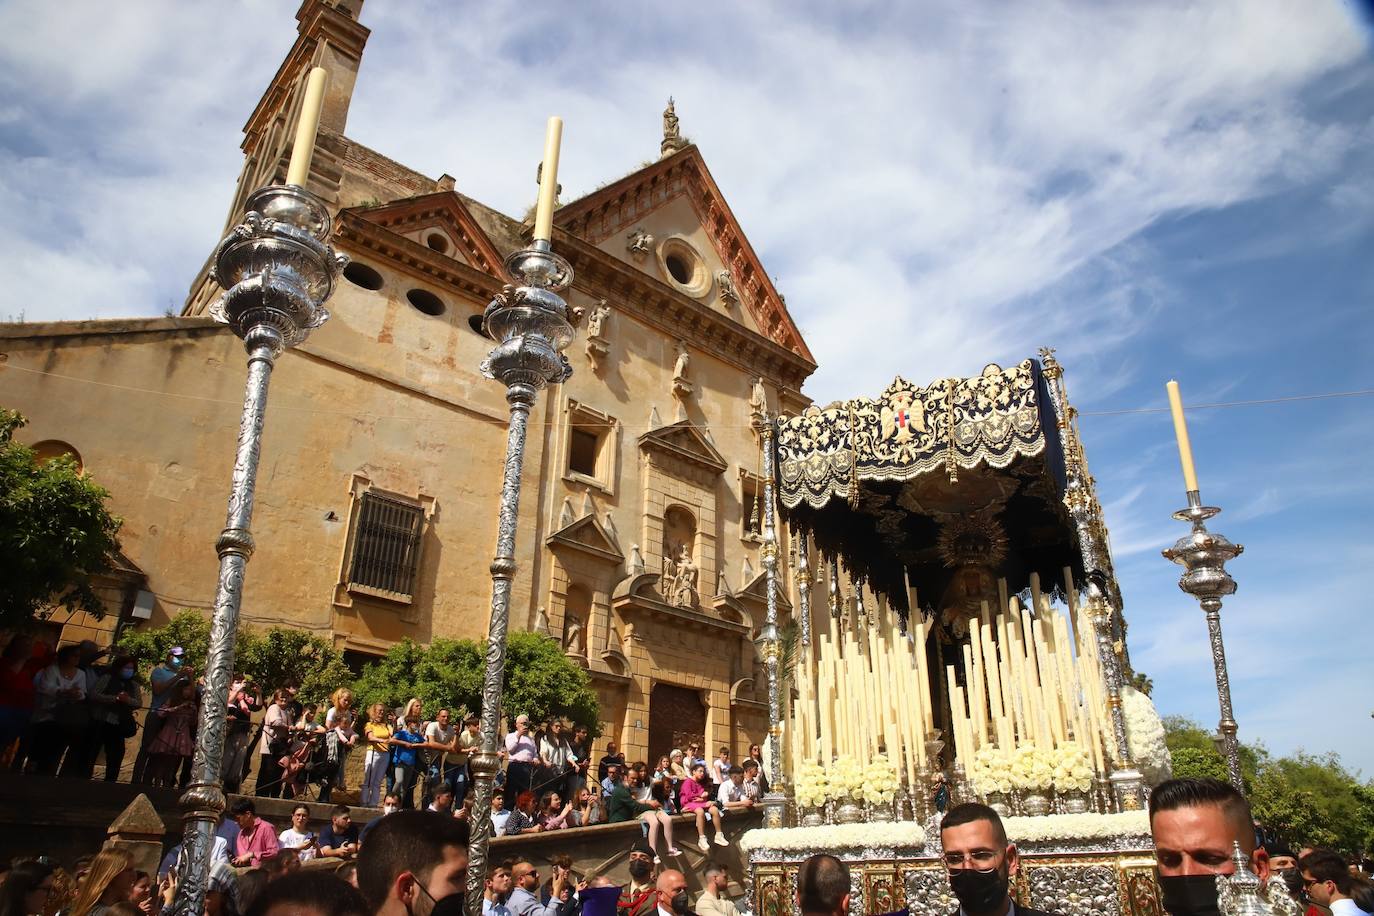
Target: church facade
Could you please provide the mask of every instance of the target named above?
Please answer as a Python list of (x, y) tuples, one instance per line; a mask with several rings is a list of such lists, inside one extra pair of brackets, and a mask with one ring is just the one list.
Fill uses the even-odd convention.
[[(568, 301), (586, 314), (569, 352), (573, 378), (542, 393), (530, 420), (519, 520), (511, 626), (543, 632), (589, 673), (602, 700), (602, 733), (636, 757), (658, 755), (691, 739), (742, 749), (765, 736), (767, 717), (758, 635), (763, 619), (758, 415), (803, 409), (802, 382), (816, 369), (812, 356), (695, 146), (682, 141), (670, 103), (657, 161), (556, 211), (553, 245), (576, 270)], [(241, 217), (243, 199), (257, 186), (283, 180), (306, 73), (322, 65), (331, 75), (309, 186), (335, 212), (335, 247), (353, 259), (328, 306), (334, 317), (279, 361), (269, 402), (243, 611), (247, 625), (285, 624), (322, 634), (360, 665), (402, 639), (485, 638), (507, 418), (504, 390), (477, 370), (492, 343), (478, 331), (482, 310), (504, 283), (502, 258), (528, 242), (530, 227), (463, 195), (454, 178), (425, 176), (347, 138), (346, 116), (368, 31), (359, 21), (362, 0), (304, 0), (297, 40), (245, 127), (245, 162), (226, 227)], [(31, 419), (20, 438), (47, 453), (70, 451), (112, 494), (112, 508), (124, 518), (120, 569), (105, 620), (68, 620), (62, 637), (110, 640), (116, 627), (156, 625), (186, 606), (208, 610), (218, 568), (213, 546), (222, 522), (246, 370), (241, 342), (206, 313), (218, 290), (203, 270), (180, 317), (0, 326), (2, 401)]]

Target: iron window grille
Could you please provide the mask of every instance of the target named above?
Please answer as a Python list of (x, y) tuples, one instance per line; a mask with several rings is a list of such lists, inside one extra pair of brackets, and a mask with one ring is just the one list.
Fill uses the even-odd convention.
[(361, 495), (350, 574), (350, 587), (391, 597), (412, 598), (420, 553), (420, 540), (424, 518), (424, 508), (369, 492)]

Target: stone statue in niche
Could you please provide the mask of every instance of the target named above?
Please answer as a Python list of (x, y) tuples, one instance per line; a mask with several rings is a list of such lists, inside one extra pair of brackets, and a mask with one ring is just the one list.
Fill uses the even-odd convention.
[(671, 394), (679, 403), (678, 419), (685, 419), (685, 399), (693, 393), (694, 386), (688, 377), (691, 359), (688, 347), (685, 341), (679, 339), (677, 346), (672, 385)]
[(751, 419), (759, 420), (763, 419), (767, 412), (767, 396), (762, 377), (756, 377), (752, 385), (749, 402)]
[(676, 569), (676, 573), (672, 593), (671, 602), (674, 606), (688, 608), (696, 607), (698, 603), (698, 582), (699, 570), (692, 560), (685, 545), (680, 548)]
[(651, 251), (655, 241), (655, 237), (642, 227), (637, 227), (629, 232), (627, 236), (627, 250), (636, 261), (642, 261)]
[(602, 338), (605, 321), (611, 315), (607, 300), (601, 298), (591, 312), (587, 328), (588, 337)]
[(687, 344), (684, 340), (677, 341), (677, 355), (675, 364), (673, 377), (675, 381), (687, 381), (690, 364), (690, 355)]
[(585, 351), (588, 359), (595, 369), (600, 369), (601, 361), (609, 351), (609, 345), (603, 334), (606, 322), (611, 312), (606, 299), (600, 299), (591, 311), (588, 319), (587, 334), (585, 345)]
[(727, 268), (719, 271), (716, 275), (716, 281), (720, 297), (724, 301), (729, 305), (738, 304), (739, 296), (734, 283), (732, 272)]
[(571, 656), (584, 656), (586, 651), (585, 638), (585, 631), (582, 621), (575, 615), (571, 614), (565, 619), (563, 647), (565, 654)]

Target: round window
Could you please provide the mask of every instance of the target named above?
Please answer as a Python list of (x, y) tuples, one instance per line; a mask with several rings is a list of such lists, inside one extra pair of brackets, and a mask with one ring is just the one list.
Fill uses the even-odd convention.
[(441, 316), (445, 310), (445, 305), (439, 297), (429, 291), (421, 289), (411, 289), (407, 294), (408, 301), (419, 311), (429, 316)]
[(449, 242), (444, 236), (438, 233), (431, 233), (427, 238), (426, 242), (429, 248), (442, 254), (447, 252), (449, 248)]
[(367, 290), (374, 291), (381, 289), (383, 285), (383, 277), (376, 269), (358, 261), (352, 261), (345, 267), (343, 275), (346, 279), (355, 285)]
[(703, 258), (694, 246), (684, 236), (671, 236), (663, 240), (658, 249), (658, 261), (663, 274), (670, 284), (693, 297), (702, 297), (709, 291), (711, 284), (710, 276)]

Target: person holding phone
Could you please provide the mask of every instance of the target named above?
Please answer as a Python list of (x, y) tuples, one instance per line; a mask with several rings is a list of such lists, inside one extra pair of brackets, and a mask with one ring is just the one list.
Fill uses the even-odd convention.
[(281, 832), (278, 838), (280, 847), (296, 850), (299, 861), (303, 864), (315, 858), (318, 853), (318, 843), (316, 835), (309, 827), (310, 810), (306, 804), (298, 804), (293, 808), (291, 816), (291, 826)]

